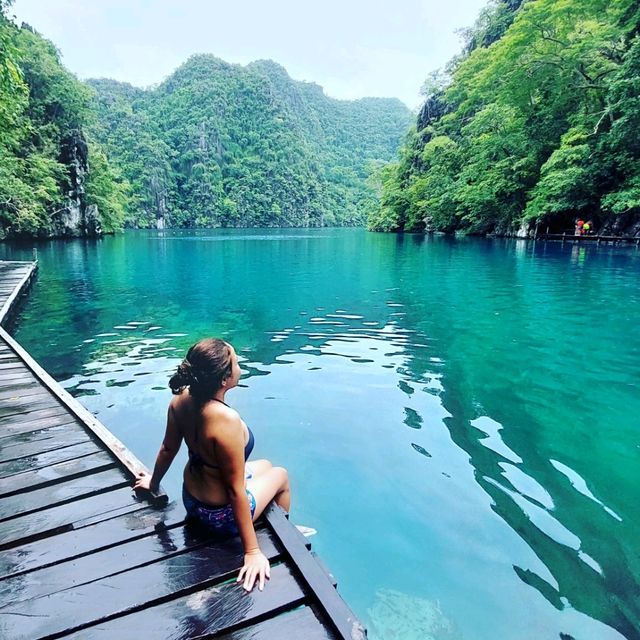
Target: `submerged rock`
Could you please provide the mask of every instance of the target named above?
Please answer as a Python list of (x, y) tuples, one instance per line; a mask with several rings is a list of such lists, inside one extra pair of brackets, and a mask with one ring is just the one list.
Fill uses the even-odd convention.
[(439, 603), (390, 589), (381, 589), (376, 592), (376, 598), (372, 608), (368, 612), (370, 621), (369, 634), (370, 640), (462, 640), (462, 634), (450, 620), (442, 613)]

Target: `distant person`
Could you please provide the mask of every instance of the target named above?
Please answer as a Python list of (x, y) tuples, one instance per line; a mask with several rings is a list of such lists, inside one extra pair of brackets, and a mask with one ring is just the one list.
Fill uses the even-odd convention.
[(254, 436), (237, 412), (225, 403), (225, 393), (237, 385), (241, 374), (236, 354), (232, 346), (220, 339), (204, 339), (191, 347), (168, 384), (175, 396), (169, 404), (166, 430), (152, 474), (140, 473), (133, 488), (157, 491), (161, 480), (169, 468), (184, 440), (187, 444), (189, 459), (184, 471), (183, 500), (187, 514), (223, 537), (240, 536), (244, 551), (244, 563), (237, 580), (249, 592), (257, 582), (261, 591), (270, 575), (269, 561), (259, 548), (253, 523), (273, 498), (287, 512), (290, 508), (290, 490), (287, 471), (281, 467), (275, 467), (267, 460), (252, 461), (250, 466), (246, 463), (254, 445)]
[(590, 219), (589, 221), (585, 222), (583, 228), (584, 234), (587, 235), (591, 234), (593, 231), (593, 223)]
[(584, 221), (582, 218), (578, 218), (576, 222), (575, 229), (575, 236), (579, 236), (583, 235)]

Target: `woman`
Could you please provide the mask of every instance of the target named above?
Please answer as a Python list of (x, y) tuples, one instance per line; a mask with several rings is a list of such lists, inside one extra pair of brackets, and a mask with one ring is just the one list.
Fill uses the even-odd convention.
[(223, 536), (239, 535), (244, 549), (244, 563), (237, 579), (248, 592), (257, 583), (261, 591), (270, 573), (269, 562), (259, 548), (253, 524), (273, 498), (287, 512), (290, 508), (290, 491), (287, 472), (283, 467), (273, 467), (268, 460), (258, 460), (246, 466), (246, 461), (253, 447), (253, 434), (236, 411), (225, 403), (225, 393), (238, 384), (241, 373), (236, 354), (232, 346), (220, 339), (205, 339), (192, 346), (169, 383), (174, 396), (169, 406), (165, 436), (157, 456), (152, 476), (141, 472), (133, 488), (157, 491), (161, 480), (170, 466), (184, 439), (188, 447), (189, 459), (184, 471), (183, 499), (188, 515), (199, 520)]

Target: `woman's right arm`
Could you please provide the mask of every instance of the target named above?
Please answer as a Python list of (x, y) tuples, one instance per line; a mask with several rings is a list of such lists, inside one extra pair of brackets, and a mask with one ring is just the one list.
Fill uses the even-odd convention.
[(216, 456), (220, 467), (222, 480), (226, 488), (244, 549), (244, 564), (239, 573), (238, 582), (243, 581), (243, 586), (247, 591), (251, 590), (257, 580), (259, 589), (263, 590), (265, 579), (270, 577), (270, 570), (269, 561), (259, 548), (245, 487), (244, 432), (239, 416), (228, 415), (221, 421), (219, 415), (216, 420)]
[(173, 402), (171, 402), (168, 409), (166, 430), (163, 441), (158, 452), (152, 475), (142, 472), (138, 476), (134, 485), (134, 489), (150, 490), (152, 493), (156, 493), (159, 489), (160, 482), (169, 468), (180, 448), (183, 438), (182, 434), (175, 419)]

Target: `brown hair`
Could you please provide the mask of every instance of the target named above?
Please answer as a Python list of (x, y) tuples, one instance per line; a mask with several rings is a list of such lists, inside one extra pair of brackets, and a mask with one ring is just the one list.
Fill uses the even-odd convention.
[(220, 388), (224, 380), (231, 374), (232, 364), (230, 345), (221, 339), (209, 338), (198, 341), (189, 349), (185, 358), (178, 367), (176, 372), (169, 381), (169, 385), (174, 395), (179, 393), (187, 386), (191, 395), (201, 402), (211, 399)]

